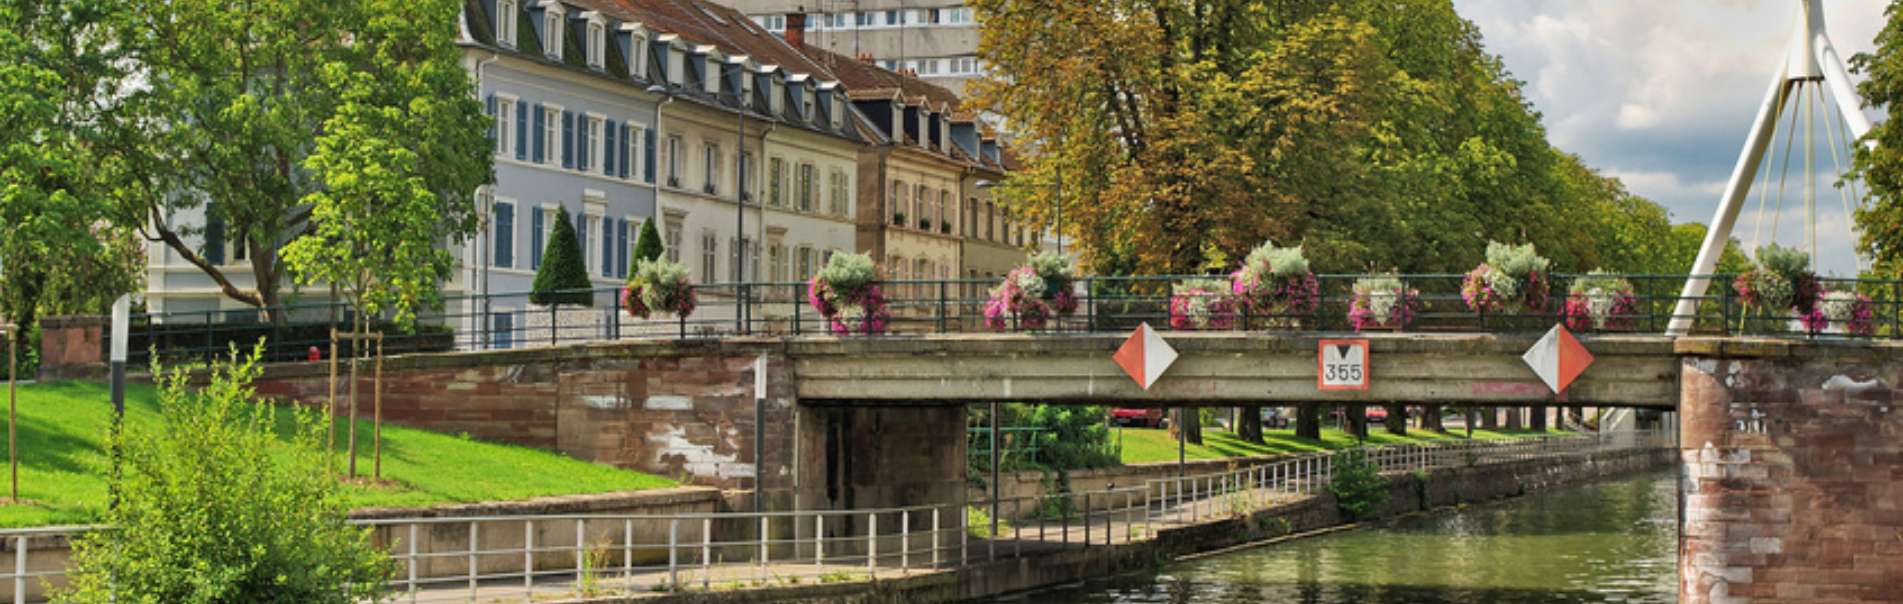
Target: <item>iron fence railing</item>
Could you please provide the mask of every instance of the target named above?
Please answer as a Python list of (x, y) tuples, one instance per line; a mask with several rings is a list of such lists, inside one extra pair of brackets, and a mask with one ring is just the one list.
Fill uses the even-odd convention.
[[(641, 320), (627, 315), (617, 288), (583, 290), (591, 306), (545, 306), (532, 303), (528, 292), (446, 297), (441, 309), (422, 313), (413, 332), (393, 333), (385, 341), (386, 354), (418, 351), (479, 350), (645, 338), (649, 339), (717, 338), (731, 335), (828, 335), (830, 324), (807, 303), (808, 284), (804, 282), (709, 284), (694, 287), (700, 305), (688, 317), (656, 316)], [(1185, 314), (1171, 309), (1172, 287), (1193, 279), (1223, 278), (1219, 276), (1174, 276), (1083, 277), (1075, 283), (1076, 311), (1033, 328), (1017, 316), (1000, 316), (1002, 325), (986, 325), (985, 303), (994, 280), (896, 280), (881, 283), (892, 317), (885, 333), (890, 335), (1024, 330), (1043, 334), (1126, 332), (1142, 322), (1160, 330), (1172, 330), (1172, 320)], [(267, 361), (292, 361), (328, 355), (332, 326), (349, 329), (353, 313), (335, 303), (278, 307), (271, 319), (255, 309), (134, 314), (128, 346), (132, 365), (143, 365), (155, 349), (163, 359), (202, 360), (265, 339)], [(1712, 275), (1708, 294), (1695, 298), (1694, 334), (1903, 338), (1903, 280), (1821, 279), (1824, 288), (1861, 293), (1869, 298), (1869, 334), (1848, 335), (1841, 324), (1813, 333), (1789, 313), (1747, 308), (1730, 275)], [(1544, 331), (1563, 318), (1567, 288), (1584, 275), (1553, 275), (1550, 290), (1553, 293), (1538, 312), (1519, 308), (1487, 313), (1469, 309), (1461, 294), (1462, 274), (1401, 275), (1397, 279), (1419, 293), (1419, 308), (1408, 325), (1382, 331), (1512, 333)], [(1348, 332), (1354, 284), (1362, 275), (1318, 275), (1318, 304), (1300, 313), (1262, 313), (1237, 304), (1233, 315), (1220, 322), (1222, 331)], [(1622, 275), (1632, 285), (1632, 309), (1614, 325), (1592, 328), (1591, 332), (1662, 334), (1675, 315), (1686, 275)], [(1196, 321), (1173, 321), (1194, 330)], [(389, 330), (389, 325), (373, 320), (372, 327)], [(348, 343), (336, 354), (351, 355)]]
[[(860, 510), (745, 513), (605, 514), (390, 518), (358, 521), (397, 562), (388, 586), (398, 602), (531, 601), (564, 597), (627, 595), (688, 590), (716, 591), (896, 577), (1057, 550), (1125, 544), (1154, 538), (1161, 529), (1250, 514), (1326, 491), (1344, 451), (1240, 461), (1233, 470), (1145, 480), (1128, 486), (930, 505)], [(1674, 433), (1651, 431), (1363, 448), (1363, 453), (1385, 473), (1497, 464), (1606, 451), (1672, 446)], [(12, 572), (0, 573), (0, 584), (11, 584), (11, 603), (44, 602), (49, 586), (65, 583), (71, 539), (103, 527), (53, 527), (0, 531), (0, 548), (11, 548)]]

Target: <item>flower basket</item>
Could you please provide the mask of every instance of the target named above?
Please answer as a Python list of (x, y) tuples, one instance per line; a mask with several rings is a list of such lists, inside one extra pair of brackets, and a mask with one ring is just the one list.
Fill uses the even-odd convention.
[(984, 318), (987, 328), (1000, 331), (1016, 327), (1026, 329), (1043, 329), (1053, 319), (1072, 316), (1079, 306), (1073, 287), (1075, 280), (1071, 273), (1069, 257), (1049, 253), (1032, 255), (1028, 263), (1009, 272), (1002, 283), (991, 290), (984, 308)]
[(1566, 327), (1574, 332), (1595, 331), (1615, 331), (1632, 329), (1637, 310), (1637, 301), (1629, 281), (1602, 271), (1596, 271), (1576, 280), (1571, 286), (1562, 311)]
[(1809, 254), (1790, 248), (1770, 244), (1757, 250), (1758, 265), (1738, 276), (1732, 283), (1746, 309), (1739, 320), (1748, 328), (1752, 314), (1760, 319), (1760, 324), (1777, 325), (1780, 321), (1762, 321), (1767, 318), (1782, 319), (1789, 315), (1789, 330), (1820, 333), (1830, 322), (1817, 308), (1822, 288), (1814, 272), (1810, 270)]
[(1295, 320), (1312, 314), (1319, 307), (1319, 284), (1303, 254), (1301, 247), (1279, 248), (1266, 241), (1250, 253), (1240, 268), (1231, 274), (1230, 288), (1240, 305), (1254, 316), (1280, 318), (1285, 320), (1270, 319), (1270, 325), (1294, 326)]
[(1871, 336), (1875, 334), (1875, 327), (1873, 301), (1870, 297), (1853, 292), (1832, 290), (1822, 294), (1812, 314), (1806, 316), (1806, 326), (1812, 333), (1825, 332), (1857, 336)]
[(808, 303), (828, 321), (829, 331), (837, 336), (858, 334), (873, 335), (885, 333), (891, 318), (882, 290), (875, 282), (876, 271), (868, 254), (834, 254), (827, 266), (813, 277), (809, 285)]
[(673, 314), (681, 318), (689, 316), (697, 306), (697, 297), (685, 266), (665, 259), (638, 260), (633, 274), (622, 291), (622, 301), (629, 315), (638, 319), (647, 319), (654, 313)]
[(1382, 329), (1399, 331), (1407, 327), (1419, 310), (1421, 304), (1418, 290), (1405, 287), (1397, 276), (1371, 276), (1358, 279), (1353, 288), (1353, 297), (1347, 319), (1356, 332)]
[(1481, 313), (1509, 311), (1517, 309), (1532, 313), (1544, 312), (1549, 296), (1548, 259), (1538, 256), (1533, 245), (1512, 246), (1490, 241), (1486, 255), (1487, 260), (1468, 273), (1463, 280), (1461, 294), (1469, 309)]
[(1170, 303), (1170, 327), (1174, 330), (1190, 331), (1195, 330), (1230, 330), (1238, 323), (1240, 303), (1231, 291), (1231, 285), (1218, 279), (1199, 279), (1187, 281), (1174, 287)]

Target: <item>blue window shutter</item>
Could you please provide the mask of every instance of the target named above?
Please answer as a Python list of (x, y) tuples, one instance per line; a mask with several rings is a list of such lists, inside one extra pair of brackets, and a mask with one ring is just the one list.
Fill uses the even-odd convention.
[(515, 144), (515, 156), (518, 161), (527, 160), (528, 112), (528, 102), (519, 100), (516, 103), (516, 124), (517, 134)]
[[(630, 177), (631, 151), (624, 151), (620, 156), (620, 162), (618, 168), (618, 176), (624, 180)], [(624, 142), (624, 146), (631, 150), (635, 141), (633, 139), (633, 130), (631, 126), (623, 123), (622, 130), (622, 137)]]
[(578, 256), (582, 259), (585, 274), (586, 257), (588, 250), (588, 232), (586, 228), (586, 214), (578, 213), (573, 216), (574, 224), (574, 230), (577, 235), (578, 251)]
[(498, 267), (509, 268), (513, 267), (513, 238), (514, 230), (513, 226), (514, 208), (513, 204), (502, 202), (497, 202), (494, 210), (495, 220), (494, 251), (494, 265)]
[(614, 221), (605, 217), (602, 223), (603, 228), (602, 237), (602, 264), (600, 268), (601, 275), (605, 277), (611, 277), (615, 275), (615, 247), (617, 238), (612, 232)]
[(656, 136), (653, 129), (648, 129), (644, 131), (645, 135), (644, 150), (644, 164), (643, 168), (644, 180), (649, 183), (655, 182), (656, 174)]
[(602, 165), (602, 174), (612, 176), (616, 173), (617, 150), (617, 135), (618, 123), (613, 120), (606, 120), (604, 128), (604, 149)]
[(497, 130), (493, 119), (497, 112), (497, 101), (494, 95), (491, 94), (486, 97), (486, 115), (491, 117), (488, 134), (492, 141), (496, 140), (499, 134)]
[(544, 163), (546, 155), (546, 142), (544, 134), (546, 130), (546, 124), (545, 109), (541, 103), (534, 105), (532, 121), (532, 139), (531, 143), (532, 153), (532, 162), (537, 163)]
[(619, 219), (616, 226), (618, 240), (617, 253), (617, 276), (627, 278), (630, 260), (629, 237), (629, 224), (627, 220)]
[(531, 212), (531, 243), (530, 247), (531, 255), (531, 269), (539, 269), (541, 264), (545, 246), (544, 239), (544, 233), (545, 213), (539, 208), (533, 208)]
[(563, 141), (562, 164), (563, 168), (574, 168), (576, 164), (576, 157), (573, 151), (575, 147), (574, 116), (573, 111), (564, 111), (562, 119)]

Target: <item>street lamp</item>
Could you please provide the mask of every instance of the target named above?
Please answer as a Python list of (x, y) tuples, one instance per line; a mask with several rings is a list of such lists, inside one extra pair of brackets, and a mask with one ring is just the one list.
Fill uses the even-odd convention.
[[(1062, 184), (1060, 171), (1057, 175), (1057, 179), (1054, 183), (1040, 182), (1028, 182), (1012, 181), (1011, 186), (1022, 186), (1054, 189), (1055, 197), (1053, 202), (1054, 212), (1053, 225), (1052, 229), (1056, 240), (1056, 250), (1059, 255), (1063, 254), (1062, 213)], [(979, 180), (976, 185), (979, 189), (993, 189), (1004, 188), (1004, 184), (986, 180)]]

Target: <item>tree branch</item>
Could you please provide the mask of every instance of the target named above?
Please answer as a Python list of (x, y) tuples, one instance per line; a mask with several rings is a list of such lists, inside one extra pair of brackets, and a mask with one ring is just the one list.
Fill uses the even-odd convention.
[(255, 292), (243, 290), (235, 286), (221, 270), (207, 261), (195, 251), (175, 232), (165, 225), (162, 214), (156, 206), (152, 210), (151, 222), (159, 238), (188, 262), (197, 267), (216, 282), (224, 295), (240, 302), (256, 307), (265, 307), (264, 300)]

